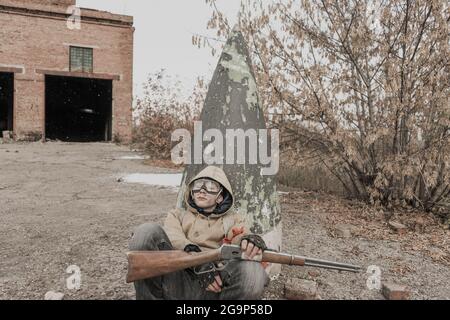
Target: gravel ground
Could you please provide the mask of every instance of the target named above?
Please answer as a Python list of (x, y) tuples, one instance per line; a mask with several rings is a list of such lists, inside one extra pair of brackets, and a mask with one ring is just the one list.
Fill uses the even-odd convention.
[[(288, 279), (293, 278), (312, 280), (317, 282), (319, 299), (385, 299), (379, 290), (369, 290), (366, 283), (370, 274), (366, 273), (368, 266), (378, 266), (381, 271), (381, 281), (405, 285), (411, 290), (411, 299), (450, 299), (450, 243), (449, 238), (450, 232), (431, 219), (425, 223), (427, 229), (424, 233), (408, 230), (406, 234), (400, 235), (389, 228), (381, 212), (368, 208), (363, 205), (328, 195), (311, 192), (292, 191), (286, 196), (282, 197), (283, 218), (284, 235), (283, 239), (284, 251), (312, 257), (360, 265), (364, 271), (358, 274), (306, 267), (283, 266), (281, 276), (271, 283), (266, 293), (266, 299), (281, 299), (284, 285)], [(336, 236), (336, 226), (341, 224), (349, 226), (353, 233), (348, 239)], [(401, 213), (396, 218), (401, 220)]]
[[(173, 188), (165, 188), (119, 182), (120, 178), (129, 173), (147, 173), (176, 172), (176, 170), (151, 166), (140, 160), (121, 160), (120, 157), (134, 155), (128, 147), (105, 143), (73, 144), (52, 142), (48, 143), (0, 144), (0, 299), (43, 299), (46, 292), (51, 290), (65, 293), (65, 299), (135, 299), (133, 286), (125, 283), (126, 263), (125, 254), (129, 237), (134, 227), (145, 222), (162, 222), (167, 212), (174, 206), (177, 194)], [(281, 193), (284, 231), (283, 251), (325, 259), (358, 264), (363, 266), (376, 265), (382, 269), (382, 280), (390, 280), (410, 286), (413, 299), (450, 299), (450, 278), (449, 231), (443, 229), (432, 219), (426, 220), (425, 232), (408, 231), (406, 235), (397, 235), (387, 227), (384, 213), (352, 202), (326, 195), (295, 190)], [(382, 299), (380, 292), (366, 288), (368, 273), (357, 274), (288, 266), (283, 266), (281, 275), (270, 283), (265, 295), (265, 299), (283, 299), (283, 284), (290, 278), (310, 279), (318, 282), (318, 292), (321, 299)], [(79, 290), (67, 290), (66, 281), (70, 276), (65, 270), (71, 265), (80, 266), (82, 283)], [(351, 238), (335, 237), (334, 227), (339, 223), (354, 225)], [(405, 217), (400, 213), (396, 218), (400, 220)]]

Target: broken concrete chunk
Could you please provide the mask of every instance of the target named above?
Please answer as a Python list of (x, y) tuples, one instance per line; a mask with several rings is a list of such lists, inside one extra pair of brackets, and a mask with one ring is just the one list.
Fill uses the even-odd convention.
[(417, 217), (413, 222), (414, 229), (415, 231), (420, 233), (424, 233), (426, 228), (425, 220), (421, 217)]
[(391, 220), (388, 224), (390, 228), (394, 230), (396, 232), (401, 235), (405, 234), (407, 231), (407, 227), (404, 225), (398, 222), (392, 221)]
[(314, 300), (318, 299), (317, 292), (317, 283), (313, 281), (301, 279), (291, 279), (286, 282), (284, 289), (284, 295), (286, 299), (293, 300)]
[(346, 239), (351, 238), (352, 234), (352, 226), (347, 224), (340, 224), (335, 227), (334, 232), (337, 237), (344, 238)]
[(51, 291), (50, 291), (46, 293), (44, 299), (47, 300), (63, 300), (64, 296), (64, 294), (59, 292)]
[(391, 282), (387, 282), (382, 284), (382, 292), (384, 297), (389, 300), (408, 300), (410, 297), (410, 292), (406, 286), (400, 285), (395, 284)]
[(310, 271), (308, 271), (308, 275), (311, 277), (315, 278), (320, 276), (322, 274), (318, 271), (314, 270)]
[(3, 142), (8, 143), (8, 142), (12, 142), (12, 140), (13, 136), (11, 131), (2, 131), (3, 138)]

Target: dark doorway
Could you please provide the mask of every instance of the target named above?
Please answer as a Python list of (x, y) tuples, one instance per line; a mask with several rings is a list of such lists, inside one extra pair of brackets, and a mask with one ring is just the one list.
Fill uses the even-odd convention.
[(3, 137), (3, 131), (13, 131), (13, 124), (14, 86), (14, 73), (0, 73), (0, 137)]
[(112, 96), (112, 80), (104, 80), (83, 78), (56, 76), (46, 76), (45, 103), (46, 138), (52, 140), (56, 139), (69, 142), (84, 142), (111, 141)]

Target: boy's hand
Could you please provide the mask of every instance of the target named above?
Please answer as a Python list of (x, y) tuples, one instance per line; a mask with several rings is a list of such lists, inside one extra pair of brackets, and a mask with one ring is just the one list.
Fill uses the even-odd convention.
[[(199, 280), (202, 287), (211, 292), (220, 293), (222, 290), (223, 284), (219, 272), (213, 271), (216, 266), (211, 262), (191, 269), (196, 276)], [(202, 272), (201, 274), (197, 274), (197, 272)]]
[(241, 248), (244, 252), (246, 258), (250, 260), (254, 260), (252, 259), (257, 255), (263, 254), (262, 253), (262, 249), (259, 248), (252, 243), (247, 240), (244, 239), (241, 243)]
[(267, 249), (266, 245), (264, 241), (260, 236), (252, 234), (253, 235), (250, 235), (244, 236), (241, 242), (241, 248), (244, 252), (244, 257), (251, 260), (257, 255), (261, 255), (263, 251)]
[(222, 290), (222, 284), (223, 286), (222, 280), (220, 276), (221, 275), (216, 275), (215, 278), (214, 282), (207, 287), (206, 291), (212, 291), (210, 292), (220, 293)]
[(184, 251), (189, 253), (192, 252), (201, 252), (201, 250), (199, 246), (193, 244), (189, 244), (185, 246)]

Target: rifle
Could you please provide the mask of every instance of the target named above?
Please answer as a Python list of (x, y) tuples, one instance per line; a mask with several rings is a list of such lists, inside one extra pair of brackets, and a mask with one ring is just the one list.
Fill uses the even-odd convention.
[[(158, 251), (131, 251), (127, 253), (128, 261), (128, 272), (126, 280), (127, 283), (154, 277), (202, 265), (207, 263), (233, 259), (248, 260), (244, 258), (243, 253), (240, 246), (224, 244), (220, 248), (209, 251), (188, 253), (183, 251), (176, 250)], [(338, 270), (352, 272), (359, 272), (361, 268), (355, 265), (340, 263), (301, 256), (282, 253), (271, 250), (266, 250), (260, 255), (254, 257), (253, 261), (265, 262), (301, 266), (308, 266)], [(223, 269), (217, 268), (213, 269), (219, 271)], [(207, 272), (214, 271), (209, 269)]]

